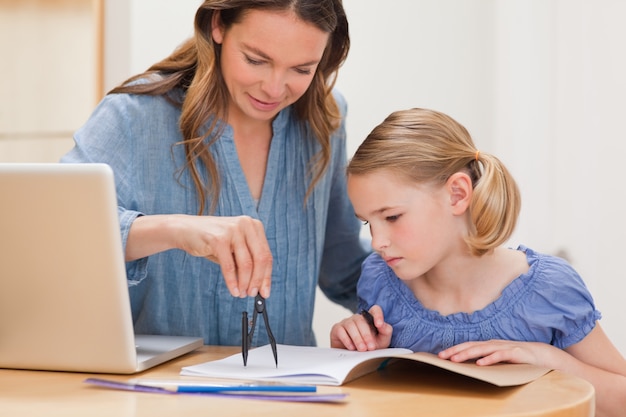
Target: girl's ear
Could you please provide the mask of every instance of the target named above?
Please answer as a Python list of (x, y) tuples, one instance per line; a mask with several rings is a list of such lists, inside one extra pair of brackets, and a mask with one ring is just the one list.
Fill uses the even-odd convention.
[(470, 204), (473, 192), (473, 188), (471, 178), (466, 173), (458, 172), (454, 174), (447, 180), (446, 185), (450, 198), (450, 202), (453, 214), (460, 215), (466, 212)]
[(211, 33), (213, 41), (217, 44), (222, 44), (224, 36), (224, 29), (221, 20), (219, 11), (214, 11), (211, 20)]

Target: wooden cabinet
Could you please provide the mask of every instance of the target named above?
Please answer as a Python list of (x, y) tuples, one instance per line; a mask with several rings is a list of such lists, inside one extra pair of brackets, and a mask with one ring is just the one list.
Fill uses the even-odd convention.
[(2, 54), (2, 67), (0, 81), (0, 162), (54, 162), (72, 146), (72, 136), (74, 131), (83, 124), (102, 95), (103, 17), (103, 0), (0, 0), (0, 50)]

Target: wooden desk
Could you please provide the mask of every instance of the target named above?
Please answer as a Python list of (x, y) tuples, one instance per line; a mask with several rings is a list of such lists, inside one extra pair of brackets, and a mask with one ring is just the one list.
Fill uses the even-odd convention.
[[(511, 388), (499, 388), (428, 366), (403, 363), (401, 367), (393, 365), (386, 370), (365, 376), (341, 387), (319, 387), (319, 392), (346, 392), (350, 395), (345, 403), (329, 404), (293, 403), (179, 395), (166, 395), (109, 390), (83, 384), (84, 379), (94, 375), (76, 373), (0, 370), (0, 416), (93, 417), (178, 416), (272, 416), (323, 417), (411, 416), (466, 417), (515, 416), (594, 417), (594, 391), (592, 386), (584, 380), (554, 371), (527, 385)], [(154, 369), (132, 376), (112, 375), (103, 377), (124, 381), (135, 377), (152, 378), (177, 378), (181, 367), (224, 357), (237, 352), (237, 347), (205, 347)]]

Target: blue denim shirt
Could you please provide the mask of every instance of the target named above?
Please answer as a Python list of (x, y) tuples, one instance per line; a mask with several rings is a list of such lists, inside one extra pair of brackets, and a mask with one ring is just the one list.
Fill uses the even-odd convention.
[[(310, 181), (309, 170), (312, 156), (320, 149), (318, 143), (306, 135), (295, 119), (291, 108), (286, 108), (273, 120), (273, 134), (262, 195), (258, 205), (252, 198), (239, 162), (230, 125), (210, 149), (219, 167), (221, 190), (215, 214), (227, 216), (246, 215), (262, 220), (273, 256), (272, 289), (267, 305), (271, 328), (279, 344), (312, 345), (316, 343), (312, 325), (316, 285), (331, 299), (353, 310), (356, 306), (356, 285), (360, 272), (360, 265), (368, 253), (359, 241), (360, 224), (347, 197), (345, 175), (346, 151), (345, 125), (336, 131), (331, 140), (332, 154), (329, 168), (305, 204), (305, 195)], [(181, 213), (197, 215), (198, 205), (195, 187), (188, 170), (181, 170), (185, 163), (184, 148), (175, 144), (182, 140), (178, 125), (181, 110), (162, 97), (116, 94), (106, 96), (83, 127), (74, 134), (75, 147), (60, 160), (67, 163), (107, 162), (114, 171), (118, 199), (121, 236), (124, 248), (131, 224), (140, 215)], [(126, 264), (134, 324), (136, 333), (201, 336), (210, 345), (239, 345), (241, 341), (241, 317), (243, 311), (253, 312), (253, 298), (240, 299), (232, 297), (226, 287), (219, 266), (206, 259), (192, 256), (181, 250), (170, 250)], [(269, 342), (261, 319), (251, 344), (260, 346)], [(347, 106), (342, 97), (335, 94), (343, 115)]]

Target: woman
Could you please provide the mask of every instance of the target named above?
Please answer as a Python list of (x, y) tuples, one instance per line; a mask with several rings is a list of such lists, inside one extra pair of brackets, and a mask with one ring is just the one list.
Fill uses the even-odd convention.
[[(359, 244), (360, 225), (346, 196), (344, 170), (346, 156), (343, 118), (346, 106), (341, 96), (332, 93), (333, 80), (349, 49), (348, 23), (340, 0), (205, 0), (195, 15), (195, 35), (165, 59), (110, 92), (75, 136), (75, 146), (61, 162), (106, 162), (114, 169), (117, 187), (121, 233), (124, 244), (135, 331), (141, 333), (203, 336), (206, 344), (236, 345), (241, 343), (241, 311), (252, 311), (253, 298), (258, 292), (267, 299), (271, 327), (278, 343), (314, 345), (312, 321), (316, 284), (333, 300), (353, 310), (356, 306), (355, 286), (366, 251)], [(266, 332), (256, 331), (253, 346), (268, 343)]]

